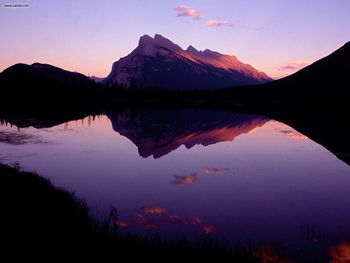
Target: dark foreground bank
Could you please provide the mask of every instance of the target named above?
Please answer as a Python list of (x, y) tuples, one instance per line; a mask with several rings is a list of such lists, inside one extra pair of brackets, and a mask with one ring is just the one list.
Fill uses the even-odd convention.
[[(266, 255), (262, 253), (251, 253), (248, 249), (238, 246), (233, 249), (219, 246), (212, 240), (202, 240), (190, 245), (187, 241), (179, 241), (171, 243), (162, 241), (157, 237), (146, 239), (133, 236), (122, 236), (116, 227), (112, 218), (107, 219), (103, 222), (97, 222), (90, 217), (88, 209), (84, 202), (70, 193), (54, 187), (49, 181), (33, 173), (20, 171), (18, 167), (11, 167), (0, 164), (0, 171), (1, 189), (0, 193), (1, 211), (0, 224), (1, 258), (9, 259), (6, 262), (98, 262), (121, 262), (133, 260), (207, 260), (214, 262), (261, 262)], [(283, 258), (273, 255), (274, 262), (281, 262)]]

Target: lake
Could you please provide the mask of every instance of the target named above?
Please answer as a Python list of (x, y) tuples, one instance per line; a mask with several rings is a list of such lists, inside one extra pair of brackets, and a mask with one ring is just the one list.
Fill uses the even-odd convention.
[(165, 239), (186, 238), (190, 240), (209, 237), (224, 243), (239, 244), (255, 248), (267, 247), (284, 254), (313, 260), (326, 258), (340, 246), (348, 246), (346, 242), (350, 236), (350, 167), (321, 145), (285, 124), (263, 116), (209, 109), (160, 109), (154, 110), (116, 111), (69, 121), (59, 124), (31, 119), (11, 120), (4, 118), (0, 123), (0, 162), (10, 164), (17, 163), (25, 170), (34, 171), (51, 180), (54, 185), (70, 191), (86, 201), (93, 215), (98, 218), (107, 217), (112, 207), (118, 209), (120, 232), (149, 236), (158, 234)]

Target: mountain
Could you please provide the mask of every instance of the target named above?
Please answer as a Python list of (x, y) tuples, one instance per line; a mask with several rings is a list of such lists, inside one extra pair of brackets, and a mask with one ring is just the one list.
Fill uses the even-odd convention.
[(264, 125), (269, 119), (265, 117), (254, 115), (237, 113), (221, 110), (195, 109), (165, 109), (157, 111), (146, 110), (136, 113), (127, 112), (111, 113), (106, 114), (111, 121), (113, 129), (133, 142), (137, 146), (140, 156), (145, 158), (152, 156), (155, 158), (159, 158), (168, 154), (183, 145), (188, 149), (198, 145), (207, 146), (221, 142), (228, 141), (232, 141), (240, 135), (248, 133), (257, 127)]
[(287, 77), (261, 85), (246, 87), (227, 89), (220, 94), (215, 94), (219, 97), (242, 99), (246, 99), (263, 101), (267, 100), (288, 102), (297, 101), (349, 101), (350, 97), (350, 80), (349, 76), (350, 72), (350, 41), (343, 46), (331, 54), (321, 59), (293, 74)]
[(350, 41), (342, 47), (331, 54), (321, 59), (309, 66), (288, 77), (278, 80), (266, 85), (266, 87), (275, 90), (280, 89), (279, 93), (284, 92), (289, 92), (288, 96), (296, 96), (292, 94), (298, 93), (298, 97), (331, 99), (329, 98), (340, 98), (349, 97), (350, 77), (349, 79), (350, 67)]
[(67, 71), (51, 65), (36, 63), (30, 65), (18, 63), (4, 70), (0, 75), (1, 93), (7, 95), (12, 95), (19, 96), (23, 95), (42, 96), (47, 96), (78, 95), (86, 94), (88, 90), (87, 88), (93, 88), (96, 84), (91, 79), (84, 75), (79, 73)]
[(98, 83), (102, 82), (105, 78), (102, 77), (90, 76), (90, 79), (96, 82), (97, 83)]
[(111, 72), (103, 82), (107, 86), (112, 86), (117, 84), (129, 87), (135, 84), (144, 87), (160, 88), (174, 90), (186, 90), (215, 89), (233, 86), (250, 85), (264, 83), (272, 80), (265, 73), (260, 72), (250, 65), (242, 63), (234, 56), (224, 55), (207, 49), (203, 51), (199, 51), (190, 45), (185, 51), (180, 47), (169, 40), (157, 34), (154, 38), (147, 35), (142, 36), (137, 47), (130, 54), (114, 63)]

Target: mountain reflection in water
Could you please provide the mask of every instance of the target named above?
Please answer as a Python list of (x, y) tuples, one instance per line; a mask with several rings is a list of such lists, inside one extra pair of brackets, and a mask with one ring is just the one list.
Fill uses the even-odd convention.
[(201, 110), (197, 109), (177, 110), (168, 109), (157, 111), (144, 111), (134, 114), (131, 112), (127, 112), (112, 114), (106, 114), (112, 123), (112, 126), (115, 131), (131, 140), (137, 146), (140, 156), (145, 157), (153, 156), (155, 158), (159, 158), (173, 151), (182, 145), (189, 149), (196, 145), (201, 145), (206, 146), (220, 142), (228, 141), (232, 141), (238, 136), (249, 132), (256, 128), (262, 126), (270, 119), (260, 116), (213, 110)]

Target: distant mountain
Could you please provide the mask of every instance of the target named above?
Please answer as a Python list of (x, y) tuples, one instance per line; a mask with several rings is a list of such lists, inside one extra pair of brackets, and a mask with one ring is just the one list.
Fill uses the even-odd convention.
[(95, 84), (91, 79), (84, 75), (79, 73), (67, 71), (51, 65), (36, 63), (30, 65), (18, 63), (4, 70), (0, 75), (1, 93), (7, 95), (15, 95), (19, 96), (23, 95), (44, 96), (80, 95), (88, 92), (87, 88), (92, 88)]
[(137, 47), (128, 55), (113, 64), (112, 71), (103, 82), (105, 86), (110, 86), (118, 84), (129, 87), (135, 84), (146, 88), (148, 87), (169, 89), (174, 90), (188, 90), (215, 89), (233, 86), (250, 85), (264, 83), (272, 80), (266, 74), (257, 70), (250, 65), (242, 63), (234, 56), (225, 55), (209, 50), (199, 51), (190, 45), (185, 51), (180, 47), (169, 40), (157, 34), (154, 38), (147, 35), (142, 36)]
[(177, 110), (167, 109), (156, 111), (146, 110), (136, 114), (126, 111), (107, 115), (111, 121), (113, 129), (130, 140), (137, 146), (140, 156), (145, 158), (152, 156), (155, 158), (159, 158), (168, 154), (183, 145), (188, 149), (198, 145), (207, 146), (221, 142), (228, 141), (232, 141), (239, 135), (248, 133), (254, 129), (265, 124), (269, 119), (265, 117), (255, 115), (236, 113), (222, 110), (192, 109), (179, 109)]
[(90, 76), (90, 79), (96, 82), (97, 83), (101, 83), (105, 78), (102, 77)]

